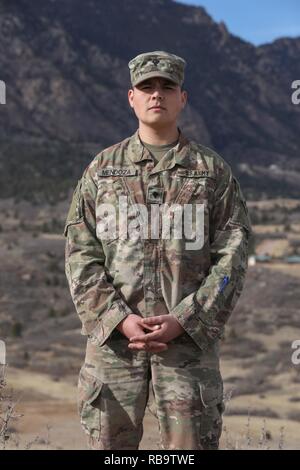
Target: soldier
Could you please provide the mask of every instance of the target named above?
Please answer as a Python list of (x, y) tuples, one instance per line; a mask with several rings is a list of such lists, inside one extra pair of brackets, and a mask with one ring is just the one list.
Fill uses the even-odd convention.
[[(151, 385), (156, 406), (162, 449), (217, 449), (222, 428), (223, 386), (219, 368), (219, 342), (228, 319), (241, 292), (247, 267), (247, 251), (250, 226), (245, 200), (228, 164), (214, 151), (185, 137), (176, 122), (187, 101), (187, 93), (183, 89), (185, 61), (177, 56), (160, 50), (138, 55), (129, 62), (132, 87), (128, 93), (129, 103), (139, 122), (138, 130), (130, 137), (100, 152), (87, 167), (77, 185), (67, 218), (64, 233), (66, 237), (66, 273), (72, 298), (82, 323), (82, 334), (87, 336), (86, 358), (79, 375), (79, 409), (82, 425), (88, 436), (89, 447), (93, 449), (137, 449), (143, 434), (143, 419)], [(184, 216), (190, 206), (193, 212), (186, 225)]]

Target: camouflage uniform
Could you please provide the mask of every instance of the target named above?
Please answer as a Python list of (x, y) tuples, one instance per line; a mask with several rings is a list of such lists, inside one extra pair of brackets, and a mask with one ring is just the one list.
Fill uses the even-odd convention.
[[(66, 237), (66, 273), (72, 298), (82, 323), (82, 334), (88, 336), (85, 362), (79, 374), (79, 408), (82, 424), (89, 437), (89, 447), (96, 449), (137, 449), (143, 433), (143, 417), (148, 398), (148, 389), (150, 378), (156, 404), (162, 448), (167, 449), (217, 449), (222, 427), (223, 397), (223, 386), (219, 368), (219, 340), (222, 336), (225, 324), (241, 292), (247, 266), (247, 251), (250, 226), (245, 200), (228, 164), (212, 150), (187, 139), (180, 130), (179, 141), (155, 166), (152, 156), (140, 140), (138, 131), (132, 136), (98, 154), (86, 169), (76, 188), (67, 218), (64, 233)], [(169, 343), (168, 350), (156, 354), (128, 349), (128, 340), (115, 328), (130, 312), (145, 317), (166, 314), (173, 314), (186, 332)], [(164, 209), (174, 203), (178, 209), (186, 204), (202, 204), (204, 208), (204, 221), (203, 246), (196, 250), (187, 249), (186, 243), (192, 241), (184, 235), (182, 239), (162, 237), (162, 219), (166, 217)], [(117, 223), (122, 222), (118, 208), (120, 195), (128, 198), (128, 221), (144, 227), (145, 219), (135, 204), (144, 204), (151, 214), (151, 205), (156, 205), (160, 212), (159, 233), (153, 236), (149, 222), (147, 237), (124, 238), (117, 229), (105, 236), (106, 223), (110, 217), (109, 211), (103, 211), (103, 203), (116, 207)], [(167, 217), (176, 217), (176, 210)]]

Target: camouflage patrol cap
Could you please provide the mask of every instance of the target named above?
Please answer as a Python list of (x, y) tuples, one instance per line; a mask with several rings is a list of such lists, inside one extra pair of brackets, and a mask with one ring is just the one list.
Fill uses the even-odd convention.
[(130, 70), (130, 74), (132, 86), (136, 86), (143, 81), (149, 78), (156, 77), (161, 77), (166, 78), (174, 82), (180, 86), (182, 86), (184, 79), (184, 70), (186, 63), (184, 59), (176, 55), (162, 51), (155, 51), (151, 52), (140, 54), (131, 60), (128, 64)]

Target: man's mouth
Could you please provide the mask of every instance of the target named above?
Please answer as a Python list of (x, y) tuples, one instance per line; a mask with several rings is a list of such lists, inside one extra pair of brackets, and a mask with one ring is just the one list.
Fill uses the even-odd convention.
[(160, 109), (165, 110), (165, 108), (161, 106), (154, 106), (148, 109)]

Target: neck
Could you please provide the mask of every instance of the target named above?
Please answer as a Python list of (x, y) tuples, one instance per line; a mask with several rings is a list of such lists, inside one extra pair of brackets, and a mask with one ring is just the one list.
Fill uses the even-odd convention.
[(162, 145), (174, 142), (178, 139), (179, 133), (176, 123), (172, 127), (156, 129), (142, 125), (144, 124), (140, 122), (139, 129), (139, 136), (142, 141), (152, 145)]

